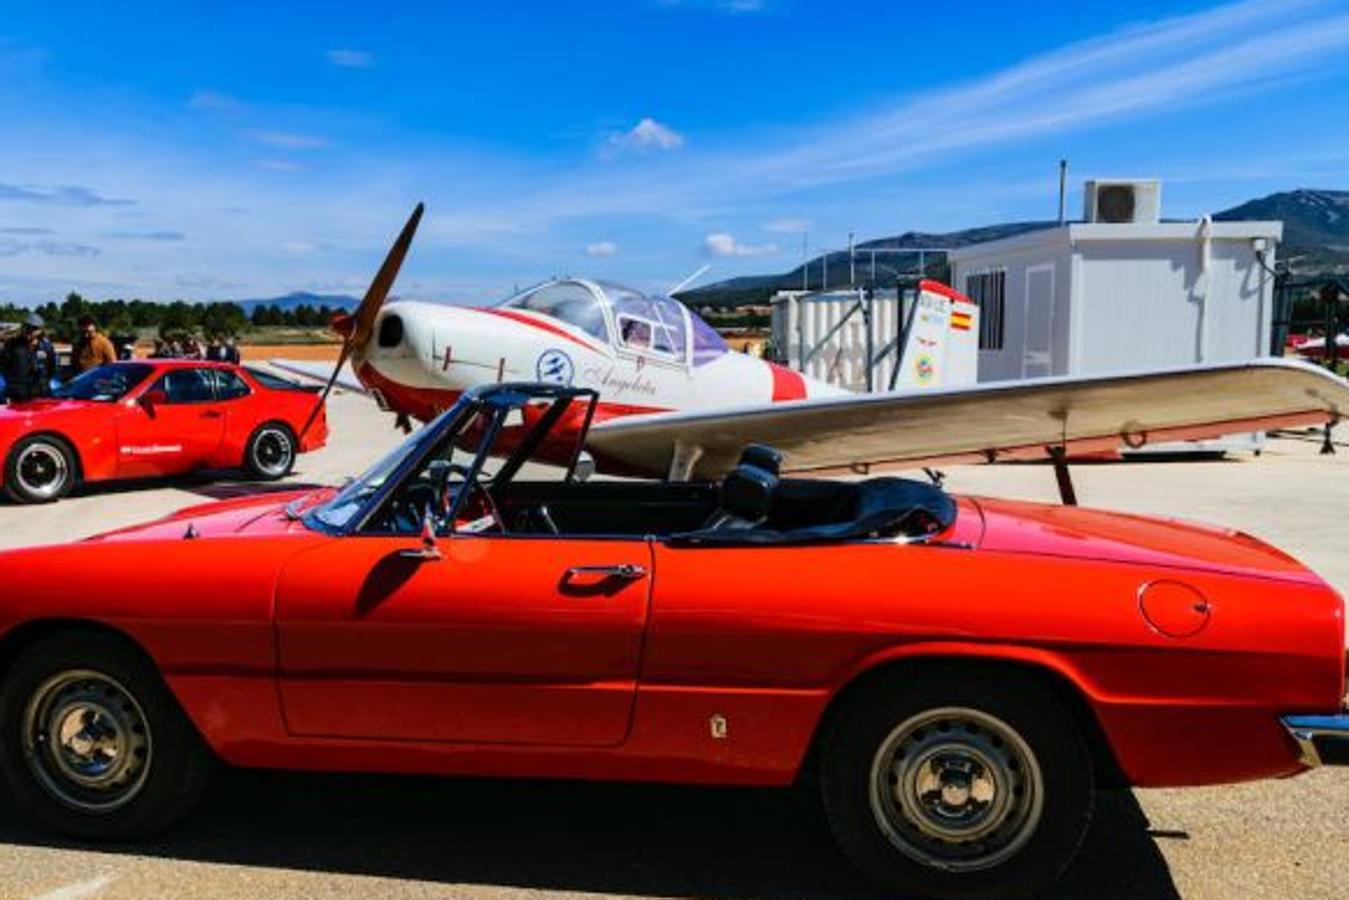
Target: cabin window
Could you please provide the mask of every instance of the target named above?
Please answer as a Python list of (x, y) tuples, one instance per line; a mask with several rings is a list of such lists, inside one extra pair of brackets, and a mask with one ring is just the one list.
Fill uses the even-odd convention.
[(686, 325), (682, 306), (671, 298), (644, 296), (630, 291), (610, 287), (606, 288), (612, 299), (622, 345), (630, 349), (648, 351), (682, 360), (685, 354), (686, 342)]
[(1001, 270), (982, 273), (966, 275), (964, 293), (980, 307), (980, 318), (979, 349), (996, 351), (1004, 349), (1005, 329), (1005, 294), (1006, 272)]
[(708, 363), (730, 352), (730, 348), (720, 334), (701, 318), (690, 311), (689, 315), (692, 327), (693, 363), (695, 367)]
[(601, 341), (608, 342), (609, 336), (601, 305), (591, 290), (584, 285), (572, 282), (561, 282), (542, 287), (511, 303), (513, 307), (540, 313), (554, 318), (579, 329)]

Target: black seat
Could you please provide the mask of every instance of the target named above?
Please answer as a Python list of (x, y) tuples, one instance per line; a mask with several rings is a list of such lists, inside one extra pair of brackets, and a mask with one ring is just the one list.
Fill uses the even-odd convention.
[(704, 526), (703, 530), (743, 530), (755, 527), (767, 520), (771, 510), (772, 499), (779, 481), (774, 473), (755, 465), (742, 461), (737, 467), (725, 476), (719, 490), (718, 509)]
[(743, 450), (738, 464), (754, 466), (767, 472), (776, 477), (780, 475), (781, 464), (784, 458), (784, 454), (769, 446), (757, 444), (750, 444)]
[(675, 543), (718, 544), (792, 544), (934, 534), (948, 527), (956, 518), (956, 503), (937, 486), (907, 479), (886, 477), (857, 482), (838, 482), (777, 478), (756, 466), (743, 463), (725, 477), (721, 490), (719, 514), (701, 530), (672, 537)]

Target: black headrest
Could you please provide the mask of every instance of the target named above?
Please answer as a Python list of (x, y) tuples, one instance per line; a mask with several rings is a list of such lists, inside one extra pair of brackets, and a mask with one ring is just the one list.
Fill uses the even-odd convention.
[(722, 510), (737, 518), (757, 524), (767, 518), (773, 492), (778, 480), (772, 473), (753, 465), (741, 464), (724, 477), (720, 490), (719, 505)]
[(776, 476), (780, 475), (780, 467), (785, 455), (768, 445), (752, 444), (744, 448), (739, 461), (739, 465), (748, 465), (756, 467)]

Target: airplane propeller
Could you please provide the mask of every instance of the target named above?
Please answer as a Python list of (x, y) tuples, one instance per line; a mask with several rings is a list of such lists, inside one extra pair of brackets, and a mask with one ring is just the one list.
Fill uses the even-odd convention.
[(299, 439), (302, 440), (322, 409), (343, 367), (355, 351), (364, 347), (370, 339), (378, 313), (385, 301), (400, 269), (424, 211), (424, 203), (418, 203), (387, 255), (354, 313), (335, 318), (331, 324), (333, 329), (343, 336), (343, 345), (331, 376), (320, 393), (318, 400), (300, 432)]

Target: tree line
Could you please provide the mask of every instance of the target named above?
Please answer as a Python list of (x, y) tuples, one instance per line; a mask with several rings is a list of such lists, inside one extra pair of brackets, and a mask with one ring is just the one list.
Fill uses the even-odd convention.
[(325, 327), (342, 310), (323, 305), (301, 304), (292, 309), (283, 309), (276, 305), (255, 305), (250, 316), (238, 304), (230, 302), (191, 303), (182, 300), (165, 303), (138, 299), (93, 301), (72, 291), (61, 303), (49, 302), (32, 309), (10, 303), (0, 304), (0, 321), (22, 322), (34, 312), (41, 317), (47, 330), (59, 341), (71, 341), (76, 336), (79, 320), (86, 315), (91, 317), (106, 334), (135, 334), (147, 329), (155, 329), (165, 340), (177, 340), (192, 335), (234, 337), (251, 328), (286, 326), (295, 327)]

